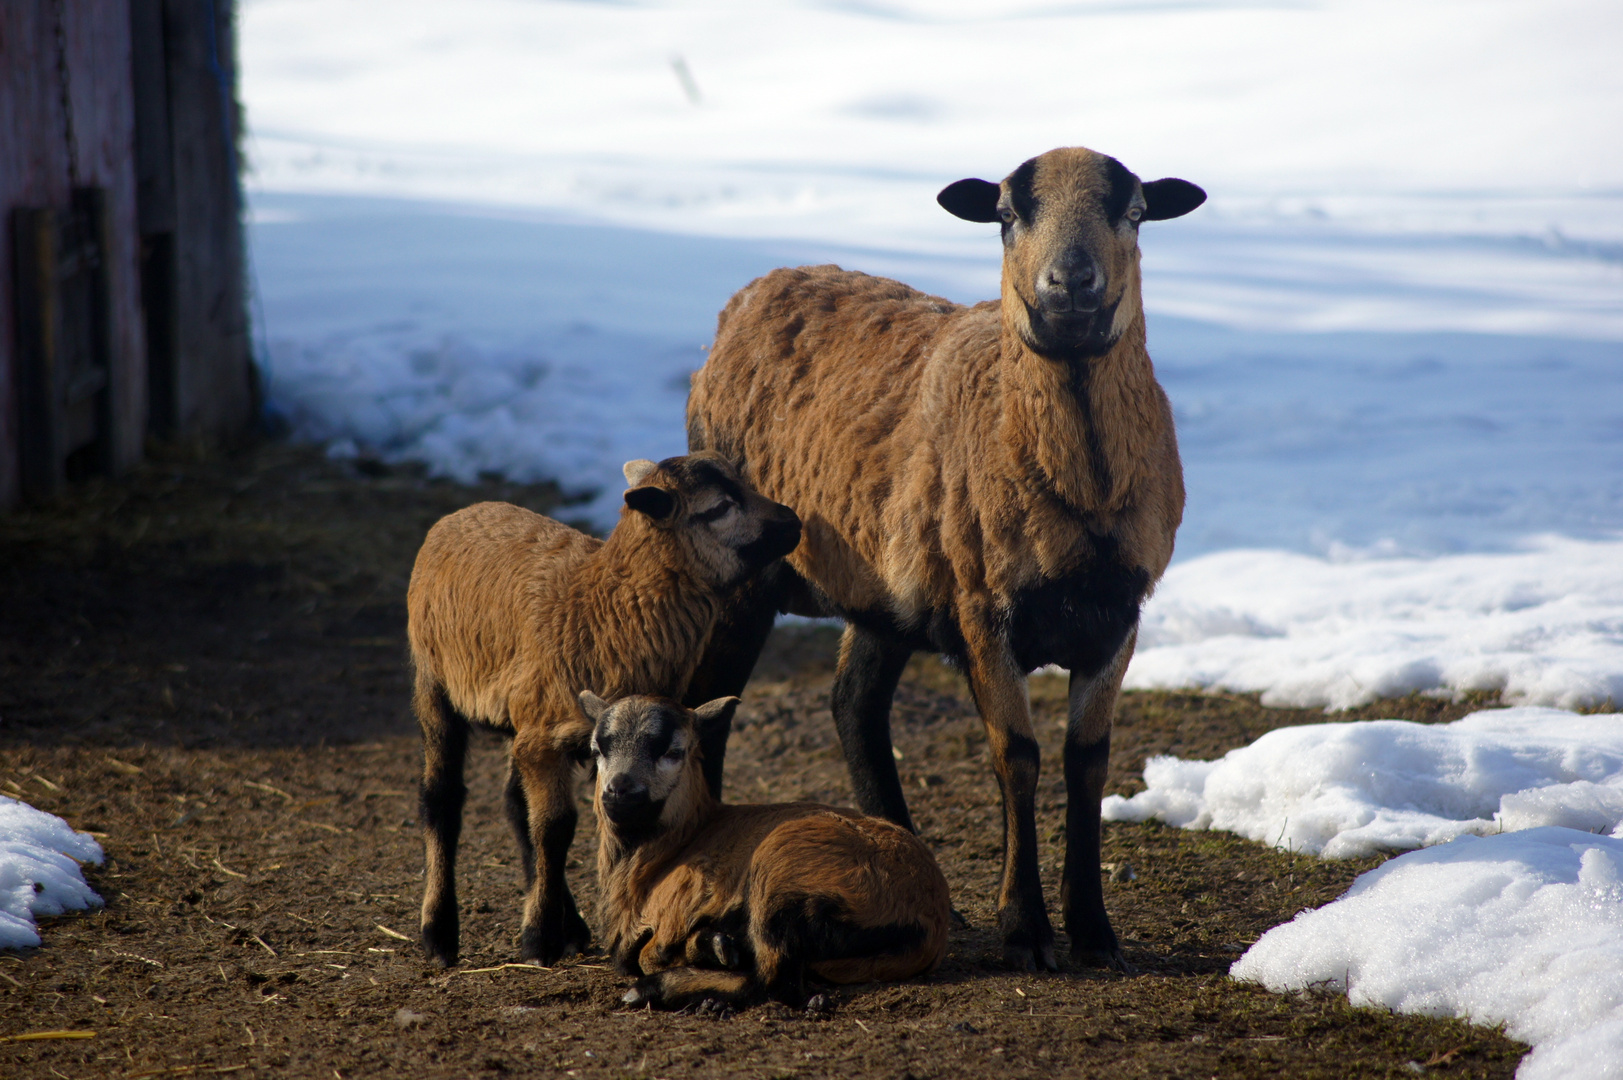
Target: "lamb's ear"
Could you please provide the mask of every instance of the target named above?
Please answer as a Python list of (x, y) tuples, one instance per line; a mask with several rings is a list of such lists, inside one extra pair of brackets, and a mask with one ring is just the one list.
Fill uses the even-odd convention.
[(633, 487), (626, 492), (624, 498), (626, 505), (656, 521), (665, 521), (673, 512), (676, 505), (675, 496), (668, 490), (655, 486)]
[(655, 462), (645, 459), (638, 459), (625, 462), (623, 466), (623, 474), (629, 486), (635, 487), (642, 483), (644, 479), (658, 467)]
[(1176, 178), (1165, 178), (1141, 184), (1146, 203), (1145, 220), (1164, 220), (1182, 216), (1192, 211), (1206, 201), (1206, 192), (1195, 184)]
[[(580, 719), (573, 719), (554, 725), (549, 731), (554, 747), (560, 752), (581, 764), (589, 763), (592, 759), (591, 742), (595, 724), (586, 722)], [(594, 701), (606, 706), (601, 700), (594, 697)], [(582, 702), (583, 711), (586, 703)]]
[(600, 721), (610, 708), (610, 704), (589, 690), (583, 690), (578, 694), (577, 699), (582, 712), (594, 725)]
[(949, 185), (936, 195), (938, 203), (950, 213), (962, 219), (982, 223), (991, 223), (999, 220), (997, 207), (1001, 192), (1000, 185), (979, 179), (963, 179)]
[(702, 741), (709, 742), (719, 735), (724, 738), (730, 727), (735, 711), (740, 702), (740, 698), (731, 696), (715, 699), (699, 706), (693, 712)]

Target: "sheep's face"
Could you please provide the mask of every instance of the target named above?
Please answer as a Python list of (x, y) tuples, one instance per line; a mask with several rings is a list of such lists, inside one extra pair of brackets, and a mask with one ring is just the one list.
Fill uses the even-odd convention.
[(942, 190), (937, 200), (952, 213), (969, 220), (1001, 223), (1004, 250), (1003, 281), (1004, 316), (1032, 350), (1057, 359), (1081, 359), (1106, 353), (1141, 314), (1138, 231), (1140, 222), (1182, 216), (1205, 201), (1205, 192), (1184, 180), (1164, 179), (1145, 184), (1115, 159), (1083, 148), (1060, 148), (1026, 161), (998, 185), (979, 180), (962, 180)]
[(706, 794), (699, 750), (702, 738), (730, 725), (737, 698), (722, 698), (690, 711), (667, 699), (632, 695), (609, 704), (588, 691), (578, 695), (582, 710), (593, 724), (590, 746), (596, 766), (595, 804), (601, 826), (612, 831), (622, 842), (634, 843), (687, 822), (700, 807)]
[(799, 542), (802, 523), (791, 509), (764, 497), (743, 481), (727, 460), (715, 452), (703, 451), (654, 464), (643, 460), (625, 465), (626, 478), (634, 485), (626, 494), (626, 505), (649, 516), (659, 527), (669, 529), (699, 578), (717, 589), (729, 589), (795, 549)]

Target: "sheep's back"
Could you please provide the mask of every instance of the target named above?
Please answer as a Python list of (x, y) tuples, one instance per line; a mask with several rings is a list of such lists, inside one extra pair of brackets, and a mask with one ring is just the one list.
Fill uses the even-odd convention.
[(408, 635), (415, 664), (441, 682), (458, 711), (472, 719), (507, 727), (511, 696), (536, 682), (538, 655), (547, 638), (548, 598), (561, 592), (566, 581), (602, 543), (548, 517), (508, 504), (487, 501), (446, 516), (431, 528), (415, 563), (408, 592)]
[(716, 449), (738, 464), (759, 491), (796, 509), (804, 525), (803, 541), (789, 561), (847, 609), (891, 607), (897, 594), (918, 591), (923, 581), (898, 589), (898, 584), (929, 575), (915, 566), (894, 574), (885, 564), (898, 519), (916, 536), (915, 552), (940, 549), (931, 534), (941, 507), (944, 456), (986, 434), (952, 430), (943, 420), (962, 411), (962, 402), (989, 394), (990, 362), (976, 366), (966, 340), (996, 349), (998, 302), (967, 308), (888, 279), (822, 266), (774, 271), (739, 291), (722, 312), (711, 356), (695, 378), (688, 406), (690, 446)]

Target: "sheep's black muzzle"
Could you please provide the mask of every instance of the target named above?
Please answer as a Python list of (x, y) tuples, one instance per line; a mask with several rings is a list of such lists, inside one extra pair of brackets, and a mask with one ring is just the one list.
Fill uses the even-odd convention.
[(663, 802), (653, 800), (647, 787), (624, 776), (611, 778), (602, 788), (599, 800), (602, 813), (619, 834), (631, 836), (645, 834), (656, 826), (663, 806)]
[(1089, 310), (1069, 309), (1051, 310), (1041, 306), (1026, 305), (1029, 329), (1028, 345), (1038, 353), (1057, 359), (1080, 359), (1102, 355), (1115, 345), (1114, 326), (1117, 303), (1097, 303)]
[(739, 550), (739, 556), (753, 571), (789, 554), (798, 546), (802, 532), (802, 524), (797, 515), (787, 507), (781, 507), (782, 513), (766, 521), (758, 538)]

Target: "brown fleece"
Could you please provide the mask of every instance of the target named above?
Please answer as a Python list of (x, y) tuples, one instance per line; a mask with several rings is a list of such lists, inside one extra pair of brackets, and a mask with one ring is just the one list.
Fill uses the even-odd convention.
[[(736, 475), (714, 455), (692, 455), (644, 465), (637, 490), (660, 487), (674, 499), (671, 514), (658, 520), (626, 506), (609, 539), (600, 541), (549, 518), (509, 504), (481, 503), (449, 515), (432, 527), (417, 557), (408, 591), (408, 635), (416, 676), (415, 709), (424, 732), (424, 802), (448, 783), (456, 788), (456, 814), (460, 814), (460, 749), (446, 762), (445, 729), (476, 722), (512, 734), (509, 812), (528, 814), (528, 824), (514, 822), (525, 857), (524, 952), (545, 962), (586, 944), (586, 931), (559, 868), (574, 826), (573, 779), (591, 733), (574, 696), (585, 688), (615, 697), (633, 693), (682, 694), (714, 628), (721, 598), (744, 571), (727, 546), (703, 542), (687, 515), (707, 484), (694, 479), (688, 464), (701, 457)], [(456, 960), (455, 827), (447, 838), (426, 819), (427, 870), (423, 911), (425, 944), (445, 964)], [(745, 487), (735, 543), (756, 539), (762, 527), (793, 522), (794, 514)], [(438, 920), (449, 924), (435, 938), (428, 930)]]
[[(950, 914), (948, 886), (930, 850), (907, 829), (851, 810), (811, 803), (736, 805), (718, 803), (703, 780), (700, 751), (693, 750), (663, 807), (655, 834), (626, 842), (602, 810), (601, 775), (597, 800), (599, 828), (600, 935), (623, 972), (647, 976), (628, 1000), (676, 1008), (708, 996), (743, 1005), (766, 996), (801, 1004), (803, 969), (835, 984), (904, 979), (935, 969), (945, 954)], [(796, 921), (801, 933), (836, 942), (851, 927), (917, 937), (902, 947), (846, 951), (836, 956), (801, 956), (777, 927), (785, 917)], [(718, 929), (737, 937), (738, 966), (728, 963), (709, 942)], [(836, 910), (843, 926), (819, 926), (819, 915)]]
[[(1033, 222), (1006, 226), (1001, 299), (964, 307), (883, 278), (826, 266), (775, 270), (738, 291), (722, 311), (710, 359), (694, 377), (687, 411), (690, 447), (721, 451), (765, 494), (796, 507), (805, 536), (787, 562), (822, 595), (787, 599), (807, 614), (839, 614), (871, 627), (878, 612), (905, 635), (947, 619), (963, 637), (959, 656), (988, 733), (1005, 800), (1006, 873), (999, 899), (1008, 940), (1043, 950), (1047, 924), (1040, 897), (1017, 900), (1016, 871), (1036, 882), (1036, 852), (1028, 842), (1037, 763), (1010, 760), (1010, 746), (1034, 748), (1025, 676), (1010, 647), (1009, 624), (1021, 593), (1110, 564), (1141, 574), (1146, 594), (1167, 567), (1184, 507), (1184, 486), (1171, 409), (1146, 350), (1136, 225), (1105, 213), (1116, 162), (1075, 147), (1034, 158), (1030, 188), (1041, 211)], [(1037, 303), (1034, 283), (1058, 249), (1085, 241), (1104, 275), (1113, 343), (1082, 360), (1037, 352), (1028, 305)], [(1090, 738), (1108, 738), (1111, 708), (1135, 638), (1132, 633), (1095, 677), (1112, 683), (1084, 693)], [(1019, 170), (1000, 186), (1006, 208)], [(1137, 179), (1128, 174), (1127, 194), (1140, 194)]]

